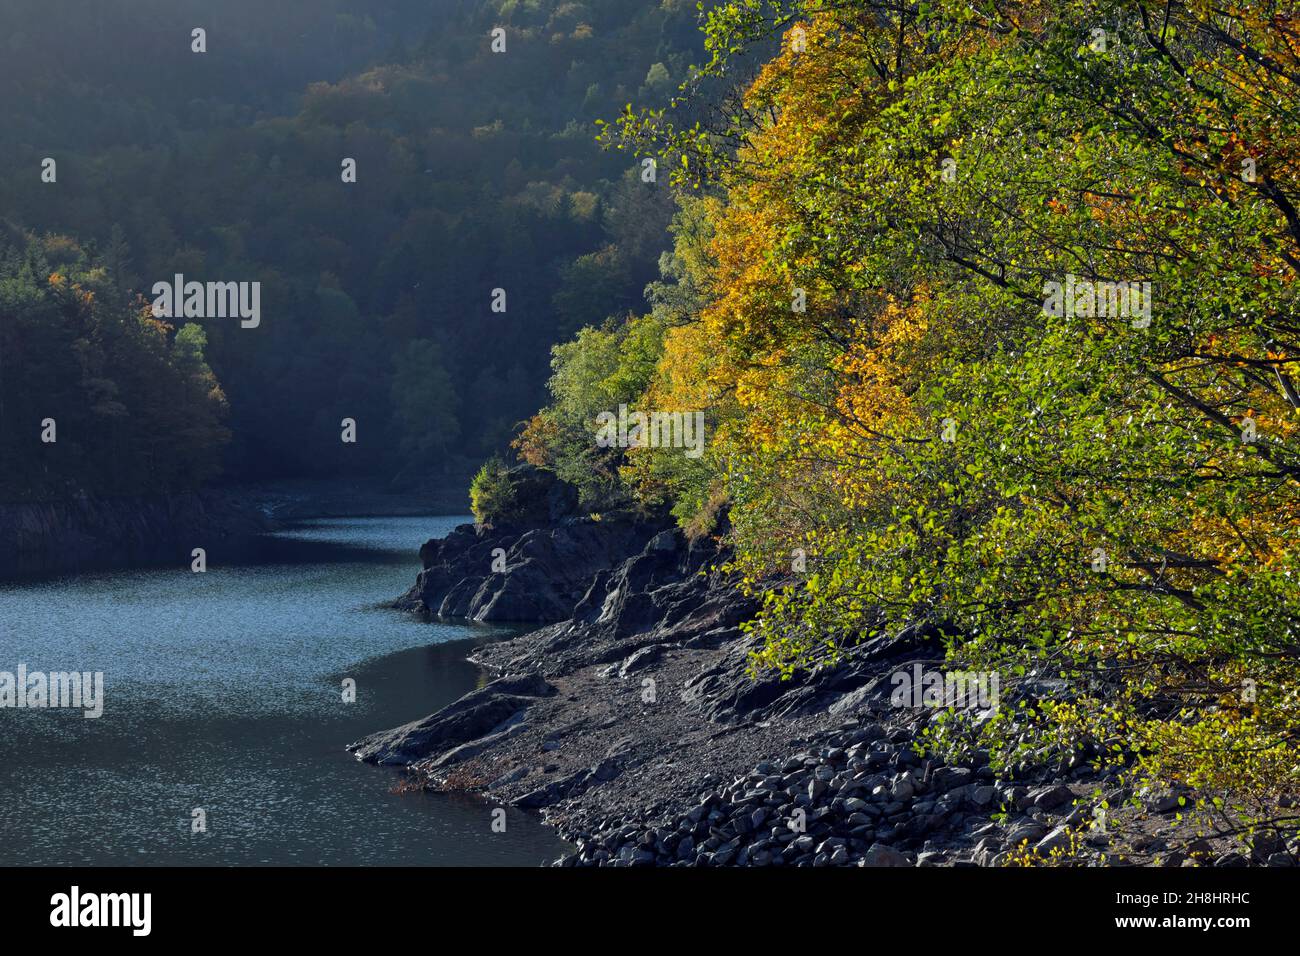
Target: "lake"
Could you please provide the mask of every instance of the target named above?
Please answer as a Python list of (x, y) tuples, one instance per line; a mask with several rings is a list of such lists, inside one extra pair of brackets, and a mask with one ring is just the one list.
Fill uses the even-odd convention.
[[(503, 630), (474, 625), (426, 622), (378, 605), (406, 591), (419, 569), (418, 547), (468, 519), (449, 516), (304, 520), (262, 539), (256, 549), (224, 564), (220, 546), (208, 547), (206, 573), (179, 568), (120, 571), (0, 584), (0, 670), (104, 672), (104, 714), (96, 720), (69, 709), (0, 708), (0, 864), (181, 865), (539, 865), (557, 858), (568, 846), (530, 815), (508, 808), (505, 833), (492, 832), (492, 804), (473, 796), (394, 792), (398, 772), (361, 764), (343, 749), (347, 742), (422, 717), (480, 685), (484, 676), (463, 657), (476, 644), (506, 635)], [(356, 680), (356, 702), (344, 702), (344, 679)], [(206, 832), (192, 832), (197, 809), (206, 816)]]

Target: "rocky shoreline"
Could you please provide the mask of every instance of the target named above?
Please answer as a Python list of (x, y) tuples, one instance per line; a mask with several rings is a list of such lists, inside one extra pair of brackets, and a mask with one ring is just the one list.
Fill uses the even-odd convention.
[(665, 520), (621, 515), (598, 520), (570, 515), (531, 529), (492, 529), (468, 524), (421, 549), (423, 571), (397, 606), (427, 614), (487, 621), (551, 621), (536, 631), (480, 648), (471, 659), (498, 677), (445, 709), (403, 727), (371, 735), (348, 746), (360, 760), (406, 768), (416, 782), (431, 789), (474, 792), (493, 803), (537, 811), (578, 849), (558, 865), (971, 866), (1064, 862), (1074, 865), (1295, 865), (1298, 846), (1284, 838), (1190, 840), (1172, 821), (1182, 805), (1175, 793), (1133, 795), (1114, 772), (1099, 774), (1081, 752), (1054, 767), (998, 776), (979, 753), (964, 765), (948, 766), (923, 754), (919, 739), (933, 711), (891, 704), (891, 674), (914, 665), (938, 665), (943, 656), (932, 636), (920, 633), (862, 642), (835, 666), (816, 667), (785, 681), (749, 672), (752, 639), (741, 626), (757, 608), (717, 568), (726, 557), (712, 541), (689, 542)]

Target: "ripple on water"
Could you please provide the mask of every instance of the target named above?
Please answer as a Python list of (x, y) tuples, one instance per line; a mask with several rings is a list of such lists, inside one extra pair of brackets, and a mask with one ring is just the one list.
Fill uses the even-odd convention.
[[(254, 556), (223, 566), (219, 548), (208, 548), (209, 572), (164, 569), (101, 573), (0, 586), (0, 669), (103, 671), (105, 686), (104, 716), (94, 721), (69, 711), (0, 709), (0, 864), (384, 864), (535, 865), (557, 857), (566, 845), (530, 816), (511, 810), (504, 835), (491, 833), (489, 805), (465, 795), (392, 794), (393, 772), (358, 764), (341, 748), (363, 734), (418, 718), (478, 685), (482, 676), (462, 659), (471, 645), (500, 634), (484, 627), (425, 622), (376, 605), (406, 590), (418, 569), (418, 546), (467, 519), (405, 517), (313, 520), (267, 538)], [(343, 704), (340, 686), (344, 676), (357, 680), (357, 702)], [(192, 833), (192, 812), (199, 807), (207, 813), (207, 833)]]

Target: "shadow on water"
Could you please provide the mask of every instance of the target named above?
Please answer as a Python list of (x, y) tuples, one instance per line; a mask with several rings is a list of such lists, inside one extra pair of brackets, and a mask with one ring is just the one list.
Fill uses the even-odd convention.
[(304, 564), (403, 564), (419, 570), (418, 549), (430, 535), (421, 536), (413, 545), (368, 541), (366, 536), (376, 526), (406, 521), (427, 524), (432, 521), (451, 527), (474, 520), (468, 516), (439, 516), (435, 517), (351, 518), (312, 518), (285, 522), (276, 530), (260, 534), (236, 535), (209, 540), (197, 535), (193, 541), (156, 541), (146, 553), (135, 550), (112, 556), (89, 557), (62, 554), (55, 565), (36, 553), (19, 553), (8, 556), (7, 573), (0, 574), (0, 587), (110, 572), (172, 567), (190, 570), (193, 548), (203, 547), (209, 564), (260, 566)]

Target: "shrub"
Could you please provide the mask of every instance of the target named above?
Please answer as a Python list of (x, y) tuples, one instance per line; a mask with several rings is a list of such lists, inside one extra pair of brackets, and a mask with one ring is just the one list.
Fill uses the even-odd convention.
[(511, 485), (508, 478), (506, 465), (499, 457), (495, 456), (484, 463), (473, 479), (470, 488), (471, 510), (477, 522), (481, 524), (492, 524), (500, 522), (503, 515), (511, 509)]
[(476, 519), (480, 524), (499, 525), (533, 525), (551, 522), (573, 513), (578, 504), (578, 492), (572, 485), (558, 478), (554, 472), (527, 464), (507, 468), (500, 458), (494, 457), (485, 463), (471, 483), (471, 506)]

